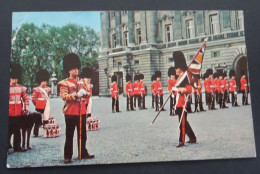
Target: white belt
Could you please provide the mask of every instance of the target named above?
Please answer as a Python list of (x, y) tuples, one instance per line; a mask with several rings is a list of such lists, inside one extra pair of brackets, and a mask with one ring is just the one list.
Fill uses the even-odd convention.
[(247, 84), (244, 84), (244, 86), (247, 86)]
[(9, 101), (9, 104), (21, 104), (21, 101), (16, 101), (18, 102), (13, 101)]
[(119, 91), (115, 91), (113, 92), (117, 92)]
[(236, 85), (232, 86), (235, 87), (236, 87)]
[(219, 86), (222, 88), (225, 86), (223, 85)]
[(132, 91), (132, 89), (128, 89), (128, 91)]
[(144, 90), (144, 88), (141, 88), (141, 90)]
[(43, 98), (39, 98), (36, 100), (46, 100)]
[(138, 88), (134, 88), (134, 90), (138, 90)]
[(158, 88), (159, 90), (163, 88)]
[(210, 85), (210, 87), (216, 87), (214, 85)]

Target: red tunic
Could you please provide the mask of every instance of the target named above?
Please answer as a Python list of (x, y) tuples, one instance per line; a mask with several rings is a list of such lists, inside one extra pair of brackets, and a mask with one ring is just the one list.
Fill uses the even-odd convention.
[(209, 90), (211, 94), (213, 92), (214, 94), (215, 88), (215, 84), (212, 78), (207, 79), (209, 80), (208, 85), (209, 83)]
[(155, 91), (155, 83), (157, 82), (152, 82), (151, 87), (151, 93), (154, 94), (155, 93), (154, 89)]
[(206, 80), (205, 79), (203, 83), (205, 91), (207, 94), (208, 92), (208, 79), (207, 79)]
[(243, 78), (242, 77), (240, 81), (241, 85), (241, 90), (247, 90), (247, 83), (246, 79)]
[[(35, 106), (35, 109), (42, 109), (44, 110), (46, 105), (47, 99), (46, 95), (44, 93), (40, 88), (40, 86), (33, 89), (32, 97), (32, 101)], [(49, 97), (50, 92), (50, 88), (46, 86), (45, 88), (41, 88), (46, 91), (46, 92)]]
[(214, 80), (215, 89), (214, 92), (218, 92), (218, 79)]
[(134, 94), (136, 95), (140, 95), (140, 91), (139, 82), (135, 83), (133, 85)]
[(229, 84), (230, 82), (230, 92), (232, 92), (237, 91), (236, 80), (230, 80)]
[(218, 93), (224, 93), (224, 87), (223, 80), (220, 80), (219, 78), (218, 83)]
[[(192, 92), (192, 86), (189, 84), (188, 83), (185, 87), (186, 91), (183, 93), (179, 93), (177, 97), (178, 100), (176, 101), (177, 103), (176, 107), (183, 107), (185, 103), (185, 94), (191, 94)], [(179, 78), (178, 79), (182, 77), (183, 76), (179, 76)], [(185, 106), (186, 108), (187, 104), (187, 102)]]
[(169, 93), (173, 92), (172, 91), (172, 87), (174, 87), (176, 83), (176, 80), (174, 79), (169, 79), (167, 85)]
[(140, 93), (143, 95), (145, 95), (145, 86), (143, 82), (141, 82), (139, 83)]
[(128, 82), (125, 87), (125, 91), (127, 96), (133, 96), (134, 92), (133, 91), (133, 84), (130, 82)]
[(156, 81), (155, 84), (155, 94), (157, 95), (160, 94), (158, 95), (163, 95), (163, 93), (162, 82), (160, 81)]
[(26, 93), (26, 88), (18, 84), (15, 85), (11, 84), (10, 84), (9, 101), (9, 116), (19, 116), (23, 115), (22, 111), (24, 110), (28, 110), (29, 104), (29, 99)]
[(111, 96), (112, 98), (116, 96), (118, 98), (119, 97), (118, 88), (117, 84), (115, 82), (113, 85), (112, 83), (110, 88)]
[(200, 79), (198, 79), (197, 82), (197, 88), (198, 89), (194, 88), (194, 93), (196, 93), (198, 91), (201, 95), (202, 91), (202, 88)]
[[(68, 78), (64, 80), (59, 82), (58, 84), (60, 87), (60, 94), (61, 98), (65, 101), (66, 105), (67, 106), (65, 111), (64, 112), (65, 115), (69, 115), (78, 116), (80, 115), (80, 110), (82, 115), (86, 115), (87, 114), (86, 109), (86, 105), (85, 100), (82, 100), (80, 101), (78, 97), (77, 98), (78, 87), (78, 83), (79, 79), (75, 80), (75, 79)], [(85, 86), (82, 87), (86, 90)], [(80, 102), (81, 102), (81, 106), (80, 107)]]
[(228, 90), (229, 87), (228, 82), (227, 80), (223, 80), (224, 89), (225, 91)]

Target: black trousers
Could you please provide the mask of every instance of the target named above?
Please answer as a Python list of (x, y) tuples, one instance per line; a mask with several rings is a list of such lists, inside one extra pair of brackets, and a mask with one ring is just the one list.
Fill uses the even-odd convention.
[[(64, 159), (71, 159), (73, 154), (73, 141), (75, 126), (77, 129), (77, 133), (78, 151), (79, 149), (79, 142), (80, 124), (80, 118), (79, 116), (71, 115), (65, 115), (66, 133), (66, 137), (64, 149)], [(81, 157), (85, 157), (88, 153), (88, 152), (86, 148), (87, 135), (86, 128), (86, 115), (82, 115), (81, 132)]]
[(145, 95), (141, 96), (139, 97), (141, 97), (141, 101), (142, 109), (145, 109)]
[(136, 102), (137, 100), (138, 104), (139, 109), (141, 105), (141, 95), (135, 94), (134, 95), (134, 106), (136, 109)]
[(220, 92), (218, 95), (219, 97), (219, 103), (221, 109), (223, 106), (223, 93)]
[(152, 108), (154, 108), (154, 105), (156, 96), (153, 94), (152, 95)]
[(179, 118), (179, 122), (181, 122), (179, 129), (180, 129), (179, 142), (180, 143), (184, 143), (185, 141), (185, 134), (187, 134), (187, 136), (188, 136), (190, 140), (194, 140), (196, 137), (188, 121), (187, 120), (187, 112), (184, 111), (184, 116), (183, 114), (182, 120), (180, 120), (182, 115), (183, 108), (181, 107), (177, 107), (176, 112), (177, 113)]
[[(14, 147), (13, 148), (15, 149), (13, 150), (17, 150), (21, 149), (21, 134), (20, 130), (22, 127), (22, 122), (23, 116), (9, 116), (9, 124), (8, 141), (8, 148)], [(14, 136), (13, 139), (13, 147), (11, 144), (11, 138), (12, 134)]]
[(220, 103), (219, 102), (218, 91), (217, 93), (217, 91), (215, 92), (216, 104)]
[(187, 109), (187, 110), (189, 113), (192, 112), (191, 106), (192, 100), (192, 99), (191, 95), (188, 95)]
[(198, 104), (199, 106), (199, 110), (202, 111), (204, 110), (202, 102), (202, 93), (199, 94), (199, 98), (196, 93), (194, 93), (195, 105), (195, 111), (194, 112), (198, 111)]
[(214, 94), (210, 93), (207, 93), (208, 107), (210, 109), (215, 109), (215, 103)]
[(209, 102), (208, 99), (209, 101), (209, 96), (207, 95), (209, 95), (206, 91), (205, 94), (205, 98), (206, 104), (207, 106)]
[[(134, 110), (133, 105), (133, 96), (128, 96), (126, 97), (127, 103), (127, 110), (131, 110), (129, 109)], [(130, 101), (130, 102), (129, 103), (129, 101)]]
[[(42, 124), (42, 116), (40, 115), (35, 115), (34, 120), (34, 125), (33, 134), (34, 136), (38, 136), (39, 132), (39, 129)], [(36, 111), (41, 113), (42, 115), (44, 113), (44, 109), (36, 109)]]
[(119, 98), (115, 99), (113, 96), (112, 101), (112, 111), (114, 111), (114, 107), (116, 107), (116, 112), (119, 112)]
[[(159, 109), (159, 101), (157, 100), (160, 100), (160, 106), (161, 108), (163, 104), (163, 95), (161, 95), (158, 97), (158, 95), (156, 95), (156, 111), (160, 110)], [(163, 107), (162, 109), (164, 109)], [(160, 99), (159, 98), (160, 97)]]
[(226, 89), (224, 92), (224, 94), (223, 107), (226, 107), (227, 100), (228, 98), (228, 93)]
[(176, 96), (174, 95), (172, 96), (171, 94), (170, 99), (170, 114), (174, 114), (174, 112), (175, 114), (174, 107), (176, 103)]
[(248, 92), (244, 91), (246, 90), (241, 90), (243, 95), (242, 96), (242, 105), (248, 105), (248, 97), (245, 96), (248, 96)]
[(238, 106), (237, 100), (237, 96), (235, 96), (234, 92), (231, 92), (231, 93), (232, 106)]

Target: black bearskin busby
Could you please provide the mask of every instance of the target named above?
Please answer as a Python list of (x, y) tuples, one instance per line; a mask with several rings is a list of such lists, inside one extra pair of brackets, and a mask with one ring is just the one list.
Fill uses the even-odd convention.
[(223, 77), (227, 77), (227, 73), (225, 71), (223, 74)]
[(115, 75), (114, 74), (111, 78), (111, 80), (112, 82), (117, 81), (117, 76)]
[(168, 70), (168, 76), (171, 77), (169, 76), (174, 75), (175, 76), (176, 75), (175, 68), (174, 67), (170, 67)]
[(155, 75), (153, 74), (151, 78), (151, 81), (155, 81), (156, 79)]
[(48, 82), (49, 80), (49, 74), (47, 70), (43, 69), (39, 70), (36, 74), (36, 82), (39, 84), (41, 84), (41, 82), (46, 81)]
[(207, 75), (210, 76), (208, 75), (213, 75), (213, 70), (210, 68), (206, 70)]
[(68, 53), (70, 54), (65, 55), (63, 59), (63, 70), (65, 73), (69, 73), (70, 70), (76, 68), (80, 69), (81, 67), (81, 63), (79, 58), (76, 54), (72, 53)]
[(235, 76), (235, 72), (232, 68), (229, 73), (230, 80), (232, 77), (233, 76)]
[(202, 78), (204, 81), (207, 77), (208, 79), (208, 74), (206, 73), (205, 72), (202, 76)]
[(136, 74), (134, 77), (134, 81), (139, 80), (139, 74)]
[(143, 80), (144, 79), (144, 75), (142, 74), (139, 75), (139, 80), (142, 79)]
[(10, 78), (14, 79), (18, 79), (19, 82), (21, 82), (22, 78), (22, 68), (20, 64), (15, 63), (11, 63), (10, 66)]
[(218, 73), (216, 71), (213, 75), (213, 79), (218, 78)]
[(131, 75), (127, 74), (126, 77), (126, 82), (131, 81), (132, 81), (132, 79)]
[(84, 68), (83, 68), (81, 73), (80, 76), (82, 78), (91, 78), (92, 74), (92, 69), (87, 67), (86, 67)]
[(161, 71), (155, 71), (155, 78), (156, 78), (160, 77), (161, 79)]
[(224, 76), (223, 77), (224, 74), (222, 70), (219, 70), (218, 73), (218, 77), (222, 76), (223, 78)]
[(186, 59), (185, 59), (184, 55), (181, 51), (177, 51), (173, 53), (173, 59), (175, 63), (175, 67), (176, 69), (179, 68), (183, 71), (186, 71), (187, 69)]

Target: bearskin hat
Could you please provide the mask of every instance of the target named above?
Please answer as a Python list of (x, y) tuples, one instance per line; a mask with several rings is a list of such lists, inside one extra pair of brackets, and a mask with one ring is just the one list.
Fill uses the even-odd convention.
[(141, 74), (138, 76), (140, 77), (138, 78), (143, 80), (144, 79), (144, 75), (142, 74)]
[(117, 76), (115, 75), (114, 74), (111, 78), (111, 80), (112, 82), (117, 81)]
[(171, 77), (169, 76), (174, 75), (175, 76), (176, 75), (175, 68), (174, 67), (170, 67), (168, 70), (168, 76)]
[(132, 79), (131, 75), (127, 74), (126, 77), (126, 82), (131, 81), (132, 81)]
[(206, 73), (209, 75), (207, 76), (212, 75), (213, 75), (213, 70), (210, 68), (206, 70)]
[(216, 71), (213, 75), (214, 80), (216, 78), (218, 78), (218, 73)]
[(36, 82), (39, 84), (44, 81), (47, 81), (48, 83), (49, 79), (49, 74), (47, 70), (43, 69), (39, 70), (36, 74)]
[(227, 77), (227, 73), (225, 71), (223, 74), (223, 77)]
[(173, 52), (173, 59), (175, 63), (175, 68), (179, 68), (183, 71), (186, 71), (187, 69), (186, 58), (185, 60), (184, 54), (180, 51), (175, 51), (177, 52)]
[(151, 78), (151, 81), (155, 81), (156, 79), (155, 75), (153, 74)]
[(155, 71), (155, 78), (161, 77), (161, 71)]
[(134, 81), (139, 80), (139, 74), (136, 74), (134, 77)]
[(11, 63), (10, 66), (10, 78), (17, 79), (21, 82), (22, 78), (22, 68), (20, 64), (15, 63)]
[(86, 67), (84, 68), (83, 68), (81, 73), (80, 76), (82, 78), (91, 78), (92, 74), (92, 69), (87, 67)]
[(224, 75), (223, 70), (218, 70), (218, 77), (222, 76), (223, 78)]
[(81, 67), (81, 63), (79, 58), (76, 54), (72, 53), (68, 53), (70, 54), (65, 55), (63, 59), (63, 69), (65, 73), (69, 73), (70, 70), (76, 68), (80, 69)]
[(229, 73), (229, 77), (232, 78), (232, 76), (235, 76), (235, 72), (232, 68)]

